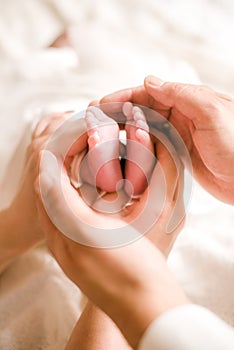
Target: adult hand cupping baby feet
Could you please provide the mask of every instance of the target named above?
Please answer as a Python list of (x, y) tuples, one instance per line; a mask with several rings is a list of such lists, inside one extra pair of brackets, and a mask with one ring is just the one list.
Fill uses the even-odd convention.
[[(164, 254), (168, 253), (181, 226), (179, 225), (183, 220), (183, 214), (173, 226), (168, 236), (168, 225), (178, 203), (184, 199), (178, 194), (182, 189), (180, 180), (184, 169), (177, 167), (173, 158), (167, 148), (162, 143), (155, 141), (158, 162), (155, 167), (152, 165), (152, 175), (148, 186), (130, 210), (125, 210), (114, 215), (108, 215), (95, 211), (84, 202), (77, 191), (70, 185), (70, 181), (65, 171), (60, 177), (59, 163), (55, 157), (49, 154), (41, 165), (41, 193), (39, 193), (39, 208), (41, 215), (41, 222), (45, 230), (48, 244), (55, 257), (65, 272), (81, 289), (90, 299), (114, 320), (133, 347), (136, 348), (141, 335), (152, 320), (171, 308), (189, 302), (167, 268), (164, 257), (149, 241), (143, 234), (146, 233), (156, 246), (160, 247)], [(146, 230), (142, 232), (141, 239), (135, 242), (126, 240), (119, 249), (96, 249), (81, 243), (80, 236), (89, 238), (85, 241), (100, 248), (99, 231), (91, 228), (104, 228), (108, 237), (117, 228), (126, 227), (126, 233), (142, 228), (135, 225), (135, 220), (146, 207), (145, 215)], [(51, 215), (49, 220), (41, 202), (40, 194), (43, 193), (43, 202), (47, 204)], [(140, 187), (142, 176), (138, 171), (140, 182), (135, 181), (134, 190), (141, 192), (144, 187)], [(127, 133), (130, 139), (142, 132), (136, 132), (136, 124), (133, 129)], [(81, 225), (83, 220), (90, 223), (88, 229)], [(152, 155), (153, 143), (146, 147)], [(139, 301), (143, 302), (145, 314), (142, 320), (142, 305)], [(131, 173), (131, 163), (129, 163), (129, 178), (134, 177)], [(159, 209), (157, 202), (163, 198)], [(116, 245), (114, 240), (113, 245), (103, 247), (111, 248)], [(165, 187), (165, 191), (160, 192), (160, 187)], [(68, 229), (73, 235), (71, 240), (71, 235), (65, 230)], [(147, 231), (147, 224), (153, 219), (149, 226)], [(93, 236), (90, 241), (90, 231)], [(118, 229), (114, 232), (118, 236)], [(70, 202), (65, 203), (64, 199)], [(148, 141), (148, 136), (144, 135)]]
[[(87, 245), (86, 235), (91, 238), (90, 245), (96, 245), (95, 241), (99, 236), (100, 230), (102, 237), (104, 231), (104, 240), (96, 244), (103, 246), (114, 246), (128, 243), (150, 230), (150, 237), (156, 245), (160, 239), (162, 251), (167, 253), (169, 249), (164, 249), (163, 245), (168, 246), (168, 242), (174, 240), (164, 233), (173, 232), (180, 220), (177, 221), (172, 229), (164, 225), (160, 225), (160, 233), (154, 234), (155, 222), (160, 222), (159, 218), (162, 211), (165, 220), (166, 211), (168, 222), (177, 203), (179, 183), (178, 179), (183, 178), (183, 170), (179, 169), (170, 155), (174, 150), (168, 151), (155, 137), (151, 137), (143, 111), (130, 103), (126, 103), (122, 107), (127, 120), (126, 125), (126, 165), (122, 175), (120, 164), (119, 137), (119, 128), (117, 123), (112, 119), (106, 116), (103, 111), (95, 107), (88, 108), (84, 119), (72, 118), (69, 131), (64, 128), (64, 134), (61, 130), (55, 138), (55, 144), (47, 148), (53, 150), (60, 149), (65, 139), (69, 139), (66, 133), (74, 133), (74, 127), (78, 130), (81, 122), (84, 135), (88, 128), (88, 134), (83, 142), (82, 148), (78, 147), (75, 152), (73, 145), (73, 156), (77, 153), (77, 158), (83, 157), (84, 161), (78, 161), (79, 169), (72, 163), (72, 174), (76, 169), (83, 183), (77, 192), (71, 186), (66, 174), (69, 169), (63, 169), (64, 175), (61, 179), (61, 172), (58, 168), (62, 163), (56, 165), (56, 159), (52, 160), (56, 168), (53, 172), (54, 184), (58, 183), (64, 195), (63, 201), (70, 220), (57, 216), (54, 205), (48, 205), (49, 216), (55, 216), (57, 227), (71, 238)], [(102, 190), (114, 191), (120, 182), (126, 182), (123, 191), (127, 192), (122, 207), (116, 207), (113, 198), (107, 201), (100, 197), (96, 187)], [(80, 227), (80, 232), (85, 231), (84, 235), (74, 232), (73, 224)], [(129, 230), (125, 229), (121, 233), (117, 230), (129, 224)], [(182, 220), (184, 216), (182, 204), (179, 216)], [(156, 159), (154, 155), (155, 144), (158, 161), (155, 168)], [(103, 147), (103, 145), (110, 144), (111, 148)], [(91, 194), (92, 200), (86, 200)], [(92, 216), (92, 226), (89, 220)], [(54, 155), (59, 156), (57, 150)], [(89, 145), (89, 150), (87, 153), (87, 145)], [(162, 241), (161, 236), (166, 237)], [(92, 209), (97, 210), (96, 214)], [(129, 236), (125, 231), (130, 232)], [(95, 225), (99, 230), (95, 230)]]

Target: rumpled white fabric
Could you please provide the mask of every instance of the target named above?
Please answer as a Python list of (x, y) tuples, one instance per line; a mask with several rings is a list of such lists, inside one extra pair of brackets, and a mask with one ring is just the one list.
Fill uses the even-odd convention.
[[(33, 126), (43, 113), (56, 110), (83, 110), (90, 100), (124, 87), (141, 84), (145, 74), (155, 74), (165, 79), (196, 83), (201, 80), (223, 91), (234, 92), (232, 66), (234, 59), (234, 50), (230, 42), (230, 35), (234, 30), (233, 17), (234, 5), (231, 0), (208, 1), (162, 0), (119, 0), (100, 0), (98, 4), (85, 0), (11, 0), (0, 3), (0, 71), (1, 77), (0, 112), (0, 208), (6, 207), (15, 194), (23, 164), (23, 159)], [(17, 259), (0, 277), (0, 348), (10, 350), (42, 349), (46, 350), (63, 349), (82, 308), (80, 304), (82, 298), (80, 292), (65, 276), (46, 250), (39, 247)], [(233, 207), (218, 202), (195, 184), (186, 227), (179, 238), (168, 262), (191, 300), (212, 310), (227, 323), (234, 326), (234, 238), (233, 234), (234, 220)], [(64, 29), (70, 33), (75, 49), (67, 48), (62, 49), (46, 48)]]
[(189, 305), (178, 307), (167, 312), (152, 322), (145, 332), (139, 344), (138, 350), (195, 350), (199, 349), (210, 350), (232, 350), (234, 342), (234, 329), (224, 322), (213, 313), (202, 307), (193, 304)]

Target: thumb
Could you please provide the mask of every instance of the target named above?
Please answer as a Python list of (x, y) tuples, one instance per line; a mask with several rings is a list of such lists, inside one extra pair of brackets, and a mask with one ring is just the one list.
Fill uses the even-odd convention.
[(149, 76), (145, 78), (144, 84), (146, 91), (151, 96), (157, 101), (169, 108), (175, 107), (174, 108), (185, 116), (193, 121), (197, 127), (201, 127), (203, 128), (209, 126), (214, 123), (213, 113), (210, 113), (210, 110), (213, 109), (216, 104), (217, 98), (217, 94), (211, 89), (209, 87), (196, 85), (179, 83), (173, 82), (164, 82), (160, 79), (153, 76)]
[(47, 150), (44, 151), (41, 159), (39, 179), (39, 193), (42, 204), (44, 208), (44, 212), (47, 214), (50, 220), (57, 229), (71, 239), (76, 241), (79, 240), (80, 221), (76, 214), (78, 211), (84, 209), (81, 205), (81, 200), (76, 191), (70, 184), (68, 176), (63, 173), (63, 168), (62, 163), (58, 160), (54, 154)]

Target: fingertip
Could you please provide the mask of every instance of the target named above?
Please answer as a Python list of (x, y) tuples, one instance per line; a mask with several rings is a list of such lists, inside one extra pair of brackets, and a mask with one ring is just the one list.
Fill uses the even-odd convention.
[(132, 119), (132, 114), (133, 106), (131, 102), (125, 102), (123, 105), (122, 109), (124, 114), (127, 118), (128, 119)]
[(105, 96), (100, 100), (100, 104), (107, 103), (120, 102), (124, 103), (123, 102), (129, 101), (131, 100), (132, 90), (131, 88), (126, 88), (128, 89), (123, 89), (112, 93)]
[(91, 101), (88, 105), (89, 106), (87, 107), (96, 106), (100, 105), (101, 101), (99, 100), (95, 100)]
[(169, 106), (170, 104), (168, 100), (167, 94), (165, 94), (165, 89), (164, 87), (168, 84), (159, 78), (152, 76), (147, 76), (144, 81), (144, 85), (145, 89), (148, 94), (148, 95), (152, 97), (154, 101), (157, 101), (157, 103), (161, 103), (164, 106)]
[(148, 87), (159, 88), (164, 84), (164, 81), (161, 79), (152, 75), (147, 76), (144, 80), (144, 83), (145, 87), (150, 86)]

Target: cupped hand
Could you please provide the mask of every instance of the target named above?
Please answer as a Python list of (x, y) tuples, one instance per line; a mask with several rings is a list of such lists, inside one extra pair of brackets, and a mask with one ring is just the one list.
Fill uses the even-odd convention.
[(195, 177), (206, 190), (222, 201), (233, 204), (234, 202), (234, 145), (233, 141), (234, 133), (234, 127), (232, 122), (234, 113), (234, 101), (232, 97), (216, 92), (209, 87), (178, 83), (164, 82), (157, 78), (151, 77), (147, 77), (144, 85), (136, 88), (126, 89), (105, 97), (98, 103), (123, 102), (128, 101), (152, 108), (167, 118), (170, 122), (178, 131), (182, 137), (189, 151), (191, 158)]
[[(169, 253), (174, 240), (184, 224), (185, 212), (183, 198), (183, 166), (172, 144), (163, 136), (161, 140), (154, 138), (154, 145), (157, 161), (150, 179), (148, 187), (139, 199), (133, 201), (132, 205), (125, 206), (124, 202), (128, 204), (128, 197), (123, 189), (118, 192), (117, 201), (111, 194), (104, 198), (99, 196), (96, 189), (88, 184), (83, 184), (77, 191), (71, 184), (69, 176), (69, 168), (68, 157), (64, 149), (61, 145), (65, 143), (65, 149), (68, 149), (64, 138), (69, 140), (76, 129), (78, 139), (75, 143), (76, 152), (80, 151), (82, 157), (85, 146), (85, 140), (81, 141), (80, 136), (86, 130), (81, 120), (68, 122), (67, 130), (69, 137), (59, 130), (45, 151), (42, 160), (42, 170), (38, 182), (41, 197), (48, 215), (57, 228), (69, 238), (81, 244), (98, 247), (115, 247), (127, 244), (145, 235), (165, 254)], [(58, 211), (64, 214), (58, 215)]]
[[(126, 337), (131, 345), (135, 347), (146, 328), (151, 321), (169, 309), (189, 302), (167, 267), (165, 257), (150, 241), (147, 236), (167, 255), (184, 221), (184, 213), (182, 193), (183, 183), (183, 167), (178, 167), (175, 161), (166, 147), (160, 141), (155, 141), (158, 162), (153, 172), (149, 187), (138, 202), (132, 207), (114, 215), (108, 215), (95, 211), (87, 205), (76, 190), (71, 186), (66, 167), (59, 162), (60, 155), (51, 151), (58, 147), (54, 147), (44, 152), (39, 180), (40, 187), (36, 187), (38, 194), (38, 205), (40, 216), (40, 221), (45, 231), (48, 245), (56, 259), (68, 277), (76, 283), (92, 302), (98, 306), (113, 319)], [(120, 247), (109, 247), (101, 248), (98, 235), (103, 228), (108, 236), (114, 229), (116, 236), (123, 226), (127, 235), (140, 229), (145, 222), (140, 222), (140, 226), (135, 225), (135, 221), (145, 208), (145, 221), (155, 217), (153, 223), (137, 240), (126, 242)], [(164, 195), (161, 209), (157, 205), (160, 185), (166, 189), (160, 196)], [(167, 234), (170, 222), (173, 215), (177, 217), (172, 226), (171, 234)], [(55, 139), (55, 143), (60, 144), (60, 135)], [(50, 213), (50, 219), (45, 210), (43, 202)], [(82, 239), (93, 247), (81, 244)], [(145, 312), (141, 313), (143, 307)]]
[[(119, 248), (111, 249), (101, 249), (85, 246), (77, 243), (62, 235), (48, 219), (43, 207), (41, 205), (41, 221), (46, 232), (47, 240), (49, 246), (53, 254), (65, 273), (86, 295), (90, 300), (110, 317), (117, 325), (132, 347), (135, 348), (144, 332), (150, 323), (165, 312), (175, 307), (189, 303), (187, 298), (168, 268), (164, 257), (159, 250), (154, 247), (146, 237), (144, 237), (128, 245)], [(58, 212), (59, 215), (65, 215), (61, 212)]]

